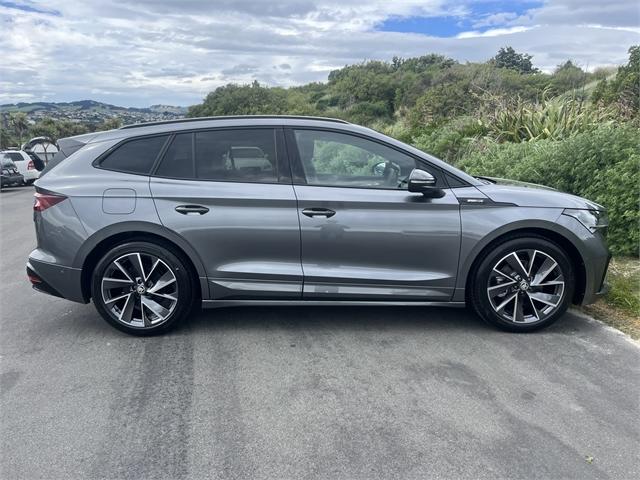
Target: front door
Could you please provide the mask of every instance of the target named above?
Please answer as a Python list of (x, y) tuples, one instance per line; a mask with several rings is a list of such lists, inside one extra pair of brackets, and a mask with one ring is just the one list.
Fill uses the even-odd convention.
[(289, 166), (284, 162), (282, 130), (277, 128), (246, 128), (205, 130), (176, 134), (154, 173), (149, 185), (162, 223), (182, 236), (195, 248), (205, 265), (212, 299), (301, 299), (302, 273), (300, 262), (300, 238), (295, 196), (289, 175)]
[[(329, 130), (297, 129), (288, 131), (287, 137), (294, 163), (294, 186), (297, 199), (302, 241), (303, 299), (367, 300), (448, 301), (454, 292), (460, 245), (460, 218), (458, 201), (446, 184), (442, 171), (396, 149), (368, 138)], [(442, 198), (427, 198), (422, 195), (408, 192), (406, 181), (413, 168), (420, 168), (432, 174), (444, 192)]]

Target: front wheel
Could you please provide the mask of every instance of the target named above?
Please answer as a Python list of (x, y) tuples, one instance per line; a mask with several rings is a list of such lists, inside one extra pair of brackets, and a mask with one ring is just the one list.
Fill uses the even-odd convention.
[(574, 272), (570, 261), (565, 252), (556, 244), (540, 237), (531, 236), (512, 239), (498, 245), (486, 255), (476, 270), (472, 285), (471, 298), (473, 306), (479, 315), (486, 321), (502, 329), (515, 332), (527, 332), (537, 330), (548, 326), (557, 320), (567, 309), (573, 296), (574, 288)]
[(166, 332), (188, 316), (194, 303), (194, 288), (192, 275), (181, 258), (165, 247), (147, 242), (131, 242), (113, 248), (100, 260), (94, 271), (92, 281), (92, 297), (96, 308), (103, 318), (115, 328), (133, 335), (149, 335)]

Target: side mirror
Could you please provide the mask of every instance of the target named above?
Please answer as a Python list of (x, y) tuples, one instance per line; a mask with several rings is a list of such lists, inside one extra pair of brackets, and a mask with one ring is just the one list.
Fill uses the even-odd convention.
[(432, 198), (439, 198), (445, 194), (441, 189), (436, 187), (436, 179), (429, 173), (420, 169), (413, 169), (408, 180), (408, 191), (415, 193), (422, 193), (424, 196)]
[(385, 175), (384, 174), (386, 166), (386, 162), (379, 162), (371, 167), (371, 169), (372, 175), (381, 177)]

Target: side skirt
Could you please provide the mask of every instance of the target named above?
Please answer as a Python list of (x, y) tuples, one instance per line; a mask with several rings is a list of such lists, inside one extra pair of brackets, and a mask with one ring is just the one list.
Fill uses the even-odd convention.
[(202, 300), (202, 308), (208, 309), (211, 308), (232, 307), (253, 306), (416, 306), (439, 307), (449, 307), (460, 308), (465, 306), (465, 302), (419, 301), (343, 301), (327, 300), (323, 301), (313, 300)]

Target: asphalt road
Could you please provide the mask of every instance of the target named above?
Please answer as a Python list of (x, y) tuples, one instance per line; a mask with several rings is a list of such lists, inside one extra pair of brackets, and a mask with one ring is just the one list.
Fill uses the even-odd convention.
[(171, 335), (144, 339), (128, 337), (105, 324), (90, 305), (79, 305), (32, 291), (26, 279), (23, 265), (35, 242), (31, 217), (31, 187), (0, 192), (0, 293), (1, 479), (139, 478), (324, 478), (328, 479), (495, 478), (640, 478), (640, 348), (620, 333), (572, 312), (544, 333), (517, 335), (493, 331), (465, 310), (409, 308), (232, 308), (204, 312)]

